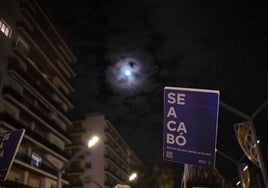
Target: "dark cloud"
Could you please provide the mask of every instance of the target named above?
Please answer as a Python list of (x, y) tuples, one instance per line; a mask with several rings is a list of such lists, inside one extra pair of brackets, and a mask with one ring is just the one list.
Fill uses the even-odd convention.
[[(162, 154), (163, 87), (168, 86), (188, 87), (220, 90), (221, 100), (248, 114), (252, 114), (268, 97), (268, 77), (267, 56), (264, 47), (267, 43), (264, 24), (256, 25), (262, 14), (257, 3), (250, 1), (203, 1), (151, 0), (125, 1), (121, 0), (105, 1), (86, 1), (80, 0), (75, 2), (71, 1), (57, 1), (60, 6), (55, 6), (55, 1), (49, 1), (45, 3), (55, 22), (71, 46), (78, 59), (78, 64), (74, 67), (78, 73), (75, 82), (76, 92), (73, 97), (76, 108), (76, 113), (99, 112), (103, 113), (107, 116), (137, 154), (146, 162), (154, 156)], [(218, 135), (218, 148), (236, 159), (240, 159), (243, 154), (235, 138), (233, 124), (244, 120), (220, 107)], [(260, 137), (264, 139), (264, 143), (267, 144), (267, 119), (264, 114), (268, 114), (266, 107), (256, 120), (256, 126)], [(220, 156), (218, 156), (218, 167), (231, 181), (236, 175), (236, 167)], [(120, 75), (121, 65), (132, 66), (136, 77), (129, 84), (124, 76)], [(227, 163), (233, 173), (228, 172), (221, 164)], [(259, 12), (260, 16), (255, 13)]]

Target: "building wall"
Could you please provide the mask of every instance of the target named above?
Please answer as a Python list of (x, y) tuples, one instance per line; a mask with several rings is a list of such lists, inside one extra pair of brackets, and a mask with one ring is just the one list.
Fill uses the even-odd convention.
[[(77, 160), (83, 169), (80, 174), (76, 174), (76, 177), (80, 178), (80, 187), (86, 188), (113, 187), (118, 184), (127, 184), (129, 175), (140, 167), (141, 163), (139, 159), (131, 149), (119, 133), (105, 116), (100, 114), (89, 114), (73, 122), (74, 128), (79, 126), (82, 130), (80, 137), (84, 145), (91, 136), (96, 135), (101, 139), (90, 151), (84, 153), (84, 157)], [(76, 135), (76, 140), (78, 133), (71, 134), (73, 139)], [(69, 177), (74, 177), (75, 174), (69, 173)], [(68, 152), (73, 153), (72, 149), (70, 149), (74, 147), (70, 147)], [(72, 187), (72, 183), (70, 180), (70, 187)]]
[[(67, 114), (69, 110), (73, 108), (73, 105), (69, 98), (70, 94), (74, 92), (74, 88), (70, 81), (76, 75), (72, 67), (77, 60), (48, 17), (40, 4), (34, 0), (9, 0), (7, 1), (0, 1), (0, 133), (11, 130), (20, 129), (25, 129), (25, 135), (22, 142), (11, 169), (5, 182), (0, 182), (0, 186), (17, 187), (22, 185), (41, 188), (48, 187), (55, 187), (57, 178), (57, 168), (61, 167), (63, 162), (68, 160), (69, 156), (65, 151), (65, 146), (71, 143), (67, 130), (72, 128), (72, 123)], [(67, 183), (67, 179), (63, 179), (63, 184)]]
[[(91, 149), (91, 154), (86, 156), (86, 161), (90, 161), (91, 163), (91, 168), (86, 170), (86, 174), (87, 174), (94, 180), (103, 186), (104, 186), (104, 173), (105, 163), (104, 154), (105, 150), (104, 146), (105, 142), (105, 131), (104, 133), (105, 125), (105, 121), (104, 116), (92, 115), (94, 116), (90, 116), (86, 117), (85, 121), (83, 124), (84, 128), (89, 131), (89, 135), (97, 135), (100, 139), (99, 143)], [(94, 187), (94, 182), (91, 181), (90, 185)]]

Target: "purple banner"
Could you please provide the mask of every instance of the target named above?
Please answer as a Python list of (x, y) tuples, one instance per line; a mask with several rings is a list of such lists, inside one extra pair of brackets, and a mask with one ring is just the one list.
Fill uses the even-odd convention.
[(19, 130), (10, 131), (3, 133), (3, 134), (0, 139), (0, 181), (4, 181), (8, 173), (13, 161), (17, 150), (23, 137), (25, 130), (23, 129)]
[(215, 167), (215, 162), (217, 129), (219, 101), (219, 91), (201, 89), (185, 88), (165, 87), (164, 92), (164, 123), (163, 140), (163, 158), (166, 160), (188, 164), (202, 166), (206, 166)]

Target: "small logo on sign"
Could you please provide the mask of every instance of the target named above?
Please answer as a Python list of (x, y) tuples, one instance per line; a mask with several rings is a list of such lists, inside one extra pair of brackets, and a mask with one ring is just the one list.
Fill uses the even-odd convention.
[(167, 151), (166, 154), (166, 158), (168, 158), (172, 159), (173, 157), (173, 152), (169, 151)]

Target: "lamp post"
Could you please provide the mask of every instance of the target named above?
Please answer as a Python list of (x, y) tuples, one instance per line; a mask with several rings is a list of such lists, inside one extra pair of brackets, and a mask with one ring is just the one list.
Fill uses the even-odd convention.
[(63, 163), (62, 167), (58, 169), (57, 184), (57, 188), (61, 188), (62, 173), (69, 165), (69, 164), (75, 160), (84, 153), (87, 148), (91, 148), (99, 141), (99, 137), (97, 136), (93, 136), (88, 142), (87, 147), (82, 147), (81, 150), (80, 150), (71, 157), (67, 162)]
[(245, 176), (242, 175), (248, 173), (248, 167), (247, 165), (242, 163), (242, 161), (245, 156), (243, 156), (237, 161), (230, 156), (219, 150), (217, 150), (217, 153), (230, 161), (236, 165), (238, 172), (239, 179), (237, 183), (236, 182), (237, 187), (241, 183), (243, 188), (246, 187), (248, 187), (248, 185), (246, 186), (247, 183), (249, 183), (249, 176), (247, 176), (243, 175)]
[(254, 123), (253, 122), (255, 117), (263, 110), (266, 105), (268, 105), (268, 99), (266, 99), (258, 109), (250, 116), (229, 105), (225, 103), (220, 101), (220, 106), (229, 111), (233, 113), (242, 118), (246, 119), (249, 123), (250, 129), (251, 131), (254, 144), (256, 147), (256, 151), (259, 165), (258, 165), (262, 173), (262, 175), (265, 187), (268, 187), (268, 178), (262, 154), (260, 147), (258, 143), (259, 142), (257, 136)]

